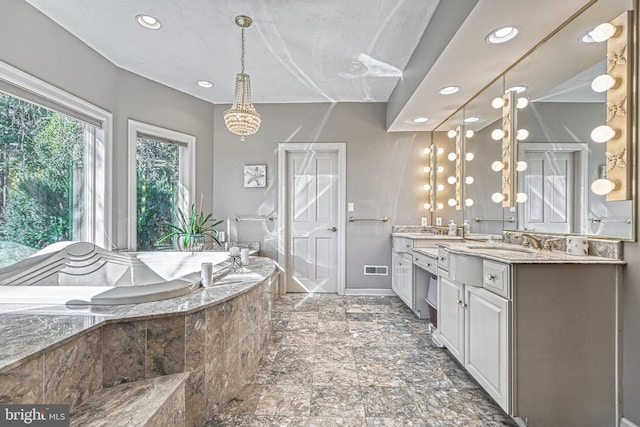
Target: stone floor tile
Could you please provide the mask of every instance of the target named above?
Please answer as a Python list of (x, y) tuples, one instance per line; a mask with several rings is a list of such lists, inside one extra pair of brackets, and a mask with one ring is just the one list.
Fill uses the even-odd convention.
[(380, 387), (361, 387), (365, 412), (367, 417), (387, 418), (417, 418), (421, 416), (420, 409), (406, 388)]
[(315, 364), (355, 363), (352, 348), (350, 344), (339, 343), (335, 344), (317, 344), (315, 352)]
[(296, 385), (272, 385), (264, 387), (255, 411), (255, 416), (274, 416), (297, 417), (308, 417), (310, 408), (311, 396), (311, 387), (307, 387)]
[(407, 367), (403, 365), (389, 365), (369, 364), (367, 365), (357, 365), (356, 369), (358, 376), (360, 386), (365, 387), (373, 386), (374, 387), (407, 387), (402, 370)]
[(312, 389), (310, 409), (310, 417), (349, 417), (364, 418), (365, 412), (362, 398), (359, 387), (354, 387), (314, 385)]
[(358, 376), (355, 364), (315, 364), (313, 368), (312, 380), (314, 385), (348, 386), (352, 386), (357, 387), (359, 384)]
[(311, 417), (309, 421), (308, 427), (365, 427), (367, 426), (365, 418), (349, 417)]

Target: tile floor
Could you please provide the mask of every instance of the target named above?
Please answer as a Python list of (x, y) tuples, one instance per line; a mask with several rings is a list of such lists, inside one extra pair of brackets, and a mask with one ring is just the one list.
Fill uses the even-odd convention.
[(396, 297), (343, 296), (314, 294), (290, 294), (280, 297), (274, 307), (271, 347), (258, 373), (237, 398), (231, 401), (221, 413), (202, 427), (227, 426), (303, 426), (307, 427), (354, 426), (414, 426), (437, 427), (444, 426), (491, 427), (515, 425), (488, 396), (453, 360), (446, 350), (435, 347), (430, 340), (426, 321), (420, 320)]

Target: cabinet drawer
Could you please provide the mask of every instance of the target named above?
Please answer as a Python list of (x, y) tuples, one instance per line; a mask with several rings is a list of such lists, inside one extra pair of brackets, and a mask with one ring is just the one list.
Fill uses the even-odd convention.
[(441, 248), (439, 248), (438, 255), (438, 268), (447, 271), (449, 271), (449, 254), (445, 249)]
[(415, 265), (433, 274), (437, 275), (437, 259), (418, 253), (414, 253), (413, 261), (414, 265)]
[(392, 247), (393, 251), (400, 253), (403, 253), (411, 251), (412, 247), (413, 247), (412, 240), (408, 238), (402, 237), (392, 237)]
[(510, 298), (510, 280), (509, 267), (508, 265), (487, 260), (483, 260), (483, 287), (489, 291), (506, 298)]

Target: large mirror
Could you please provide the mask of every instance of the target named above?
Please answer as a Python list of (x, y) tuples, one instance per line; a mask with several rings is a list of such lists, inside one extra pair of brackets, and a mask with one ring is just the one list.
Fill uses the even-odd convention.
[(467, 237), (480, 237), (485, 234), (501, 234), (503, 228), (508, 228), (510, 223), (516, 221), (513, 213), (503, 214), (502, 204), (491, 203), (493, 193), (500, 192), (502, 186), (500, 173), (492, 170), (492, 164), (500, 158), (502, 146), (501, 139), (497, 140), (493, 137), (495, 129), (501, 129), (501, 110), (490, 107), (493, 99), (501, 97), (504, 92), (504, 78), (500, 78), (480, 93), (464, 107), (465, 137), (464, 187), (466, 200), (464, 213), (464, 217), (468, 224)]
[[(618, 19), (625, 12), (633, 9), (633, 0), (599, 0), (576, 17), (463, 107), (463, 119), (466, 128), (475, 131), (473, 138), (467, 138), (465, 151), (473, 153), (475, 160), (465, 163), (465, 176), (472, 176), (476, 184), (465, 187), (466, 197), (474, 200), (474, 204), (465, 207), (464, 216), (470, 224), (470, 233), (497, 233), (504, 228), (548, 233), (575, 234), (635, 240), (634, 188), (629, 188), (627, 200), (612, 200), (609, 196), (596, 194), (591, 189), (592, 183), (600, 178), (606, 178), (607, 172), (623, 166), (630, 177), (635, 175), (635, 141), (630, 140), (635, 126), (630, 126), (627, 162), (620, 161), (620, 148), (613, 150), (606, 144), (594, 142), (591, 133), (596, 127), (608, 124), (608, 115), (624, 112), (635, 115), (631, 98), (616, 109), (606, 91), (598, 93), (591, 88), (594, 79), (611, 71), (611, 61), (624, 61), (609, 49), (609, 61), (607, 57), (607, 42), (589, 42), (588, 35), (599, 24)], [(500, 190), (501, 175), (492, 171), (491, 164), (500, 158), (501, 143), (491, 140), (491, 130), (500, 127), (502, 112), (491, 107), (491, 99), (501, 96), (510, 90), (518, 90), (516, 97), (528, 99), (526, 107), (517, 110), (517, 129), (523, 130), (517, 143), (517, 160), (526, 162), (528, 168), (518, 173), (517, 192), (522, 193), (524, 202), (510, 208), (502, 208), (502, 204), (492, 202), (492, 192)], [(634, 186), (631, 178), (626, 185)], [(476, 123), (468, 120), (477, 117)]]

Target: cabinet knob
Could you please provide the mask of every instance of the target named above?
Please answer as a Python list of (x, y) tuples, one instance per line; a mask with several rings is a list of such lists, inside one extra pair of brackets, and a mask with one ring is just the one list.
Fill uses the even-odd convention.
[(463, 301), (461, 300), (457, 300), (457, 304), (460, 305), (464, 304), (463, 303)]
[(494, 274), (487, 274), (486, 278), (488, 281), (492, 281), (496, 279), (497, 276)]

